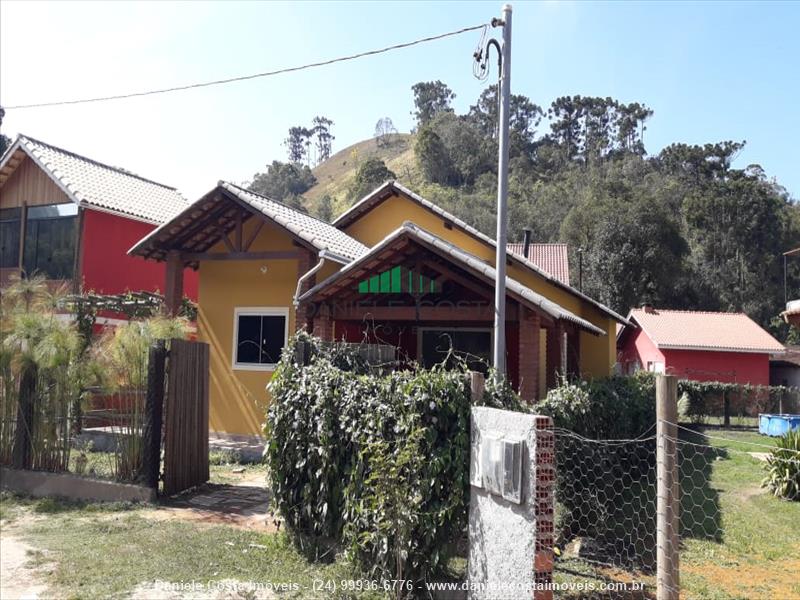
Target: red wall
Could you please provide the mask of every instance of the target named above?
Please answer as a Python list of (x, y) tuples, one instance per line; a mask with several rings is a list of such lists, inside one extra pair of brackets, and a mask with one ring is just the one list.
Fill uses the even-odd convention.
[(679, 378), (700, 381), (717, 381), (756, 385), (769, 385), (769, 355), (740, 352), (722, 352), (691, 350), (659, 350), (641, 328), (627, 334), (618, 350), (618, 360), (625, 374), (631, 372), (628, 367), (638, 360), (641, 369), (647, 369), (647, 362), (664, 362), (666, 374), (675, 375)]
[[(84, 218), (82, 243), (83, 243), (81, 271), (84, 291), (90, 290), (103, 294), (113, 294), (131, 291), (164, 291), (165, 264), (127, 255), (127, 250), (156, 227), (153, 225), (111, 214), (86, 208)], [(187, 268), (184, 274), (184, 295), (196, 301), (197, 297), (198, 276), (196, 271)]]
[(688, 379), (700, 381), (717, 381), (756, 385), (769, 385), (769, 354), (683, 350), (663, 350), (666, 360), (667, 373), (675, 375), (682, 379)]
[(642, 329), (634, 329), (636, 330), (626, 332), (624, 344), (619, 348), (618, 357), (618, 361), (622, 367), (624, 373), (632, 373), (634, 369), (634, 365), (638, 363), (639, 368), (645, 370), (647, 369), (648, 362), (657, 362), (666, 363), (664, 354), (659, 350)]

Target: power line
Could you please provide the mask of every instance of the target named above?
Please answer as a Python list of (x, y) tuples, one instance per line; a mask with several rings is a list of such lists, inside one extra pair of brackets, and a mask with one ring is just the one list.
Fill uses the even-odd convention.
[(382, 48), (308, 64), (248, 75), (146, 91), (100, 97), (60, 101), (45, 102), (3, 107), (7, 110), (16, 110), (97, 102), (132, 98), (225, 84), (272, 76), (314, 68), (371, 56), (430, 42), (484, 28), (486, 24), (482, 24), (423, 38), (412, 41), (393, 45)]

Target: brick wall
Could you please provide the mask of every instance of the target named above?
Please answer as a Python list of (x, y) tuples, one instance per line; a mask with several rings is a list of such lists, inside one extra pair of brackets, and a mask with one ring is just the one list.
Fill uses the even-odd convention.
[(539, 372), (540, 350), (539, 338), (540, 334), (540, 319), (538, 314), (522, 306), (519, 325), (519, 341), (518, 360), (519, 394), (523, 400), (533, 402), (538, 399), (539, 389)]

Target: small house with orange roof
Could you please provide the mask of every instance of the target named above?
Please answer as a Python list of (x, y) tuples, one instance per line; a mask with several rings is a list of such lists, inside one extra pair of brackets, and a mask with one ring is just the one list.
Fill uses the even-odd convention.
[(645, 306), (631, 311), (628, 316), (629, 324), (620, 328), (617, 337), (618, 361), (623, 371), (627, 373), (644, 370), (675, 375), (682, 379), (758, 385), (769, 385), (770, 356), (783, 353), (785, 347), (745, 314), (741, 313), (665, 310)]

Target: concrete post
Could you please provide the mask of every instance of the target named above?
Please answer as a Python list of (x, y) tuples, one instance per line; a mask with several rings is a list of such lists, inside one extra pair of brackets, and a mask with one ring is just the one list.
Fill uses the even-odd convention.
[(493, 600), (497, 598), (532, 598), (536, 600), (552, 600), (553, 543), (554, 527), (555, 445), (552, 420), (548, 417), (484, 407), (471, 407), (471, 433), (468, 578), (470, 585), (468, 597), (472, 600)]
[(677, 457), (677, 378), (672, 375), (659, 374), (656, 379), (657, 455), (657, 600), (679, 600), (679, 527), (680, 495), (679, 475)]

